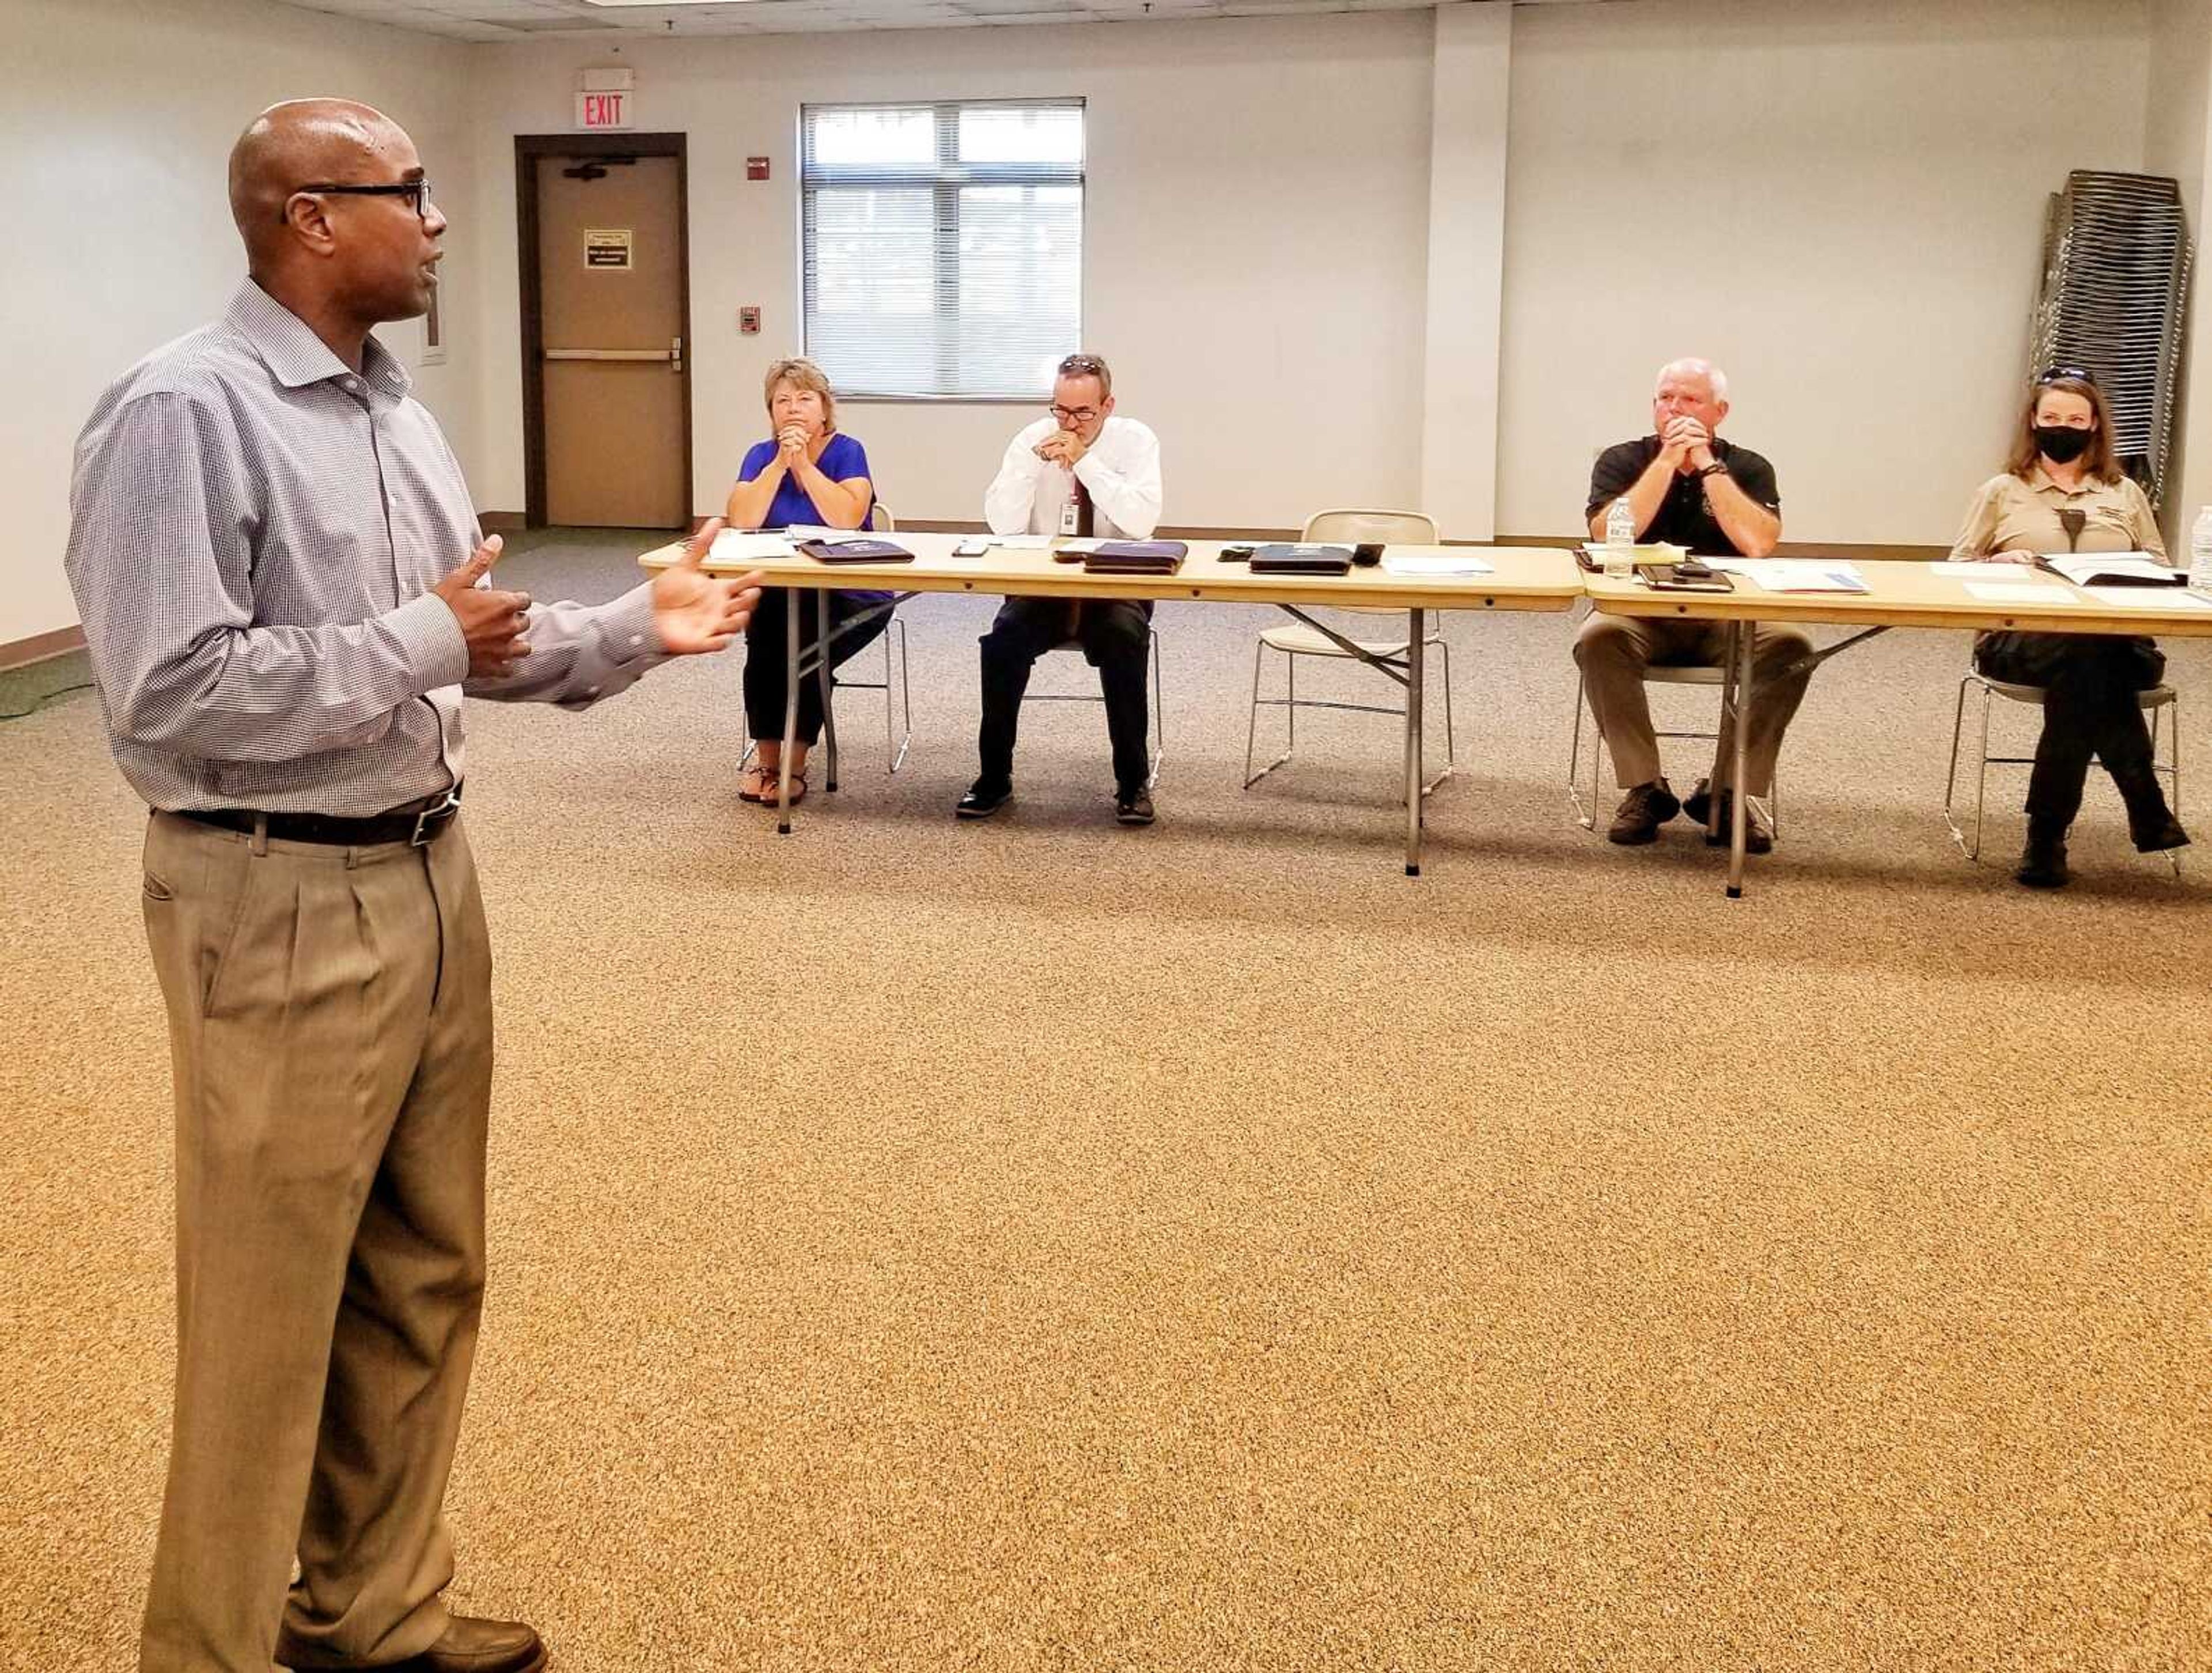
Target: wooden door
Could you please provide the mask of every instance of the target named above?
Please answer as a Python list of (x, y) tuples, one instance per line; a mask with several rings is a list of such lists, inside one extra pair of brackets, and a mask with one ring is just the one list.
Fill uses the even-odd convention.
[(538, 451), (543, 471), (542, 520), (562, 526), (669, 529), (688, 527), (691, 509), (689, 435), (690, 346), (687, 339), (683, 161), (679, 155), (539, 155), (530, 160), (534, 169), (540, 430)]

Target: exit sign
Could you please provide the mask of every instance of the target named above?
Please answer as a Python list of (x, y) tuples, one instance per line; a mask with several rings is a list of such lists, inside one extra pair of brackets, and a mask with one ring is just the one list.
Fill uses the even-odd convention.
[(629, 91), (579, 91), (575, 95), (576, 126), (586, 130), (625, 130), (632, 128), (631, 94)]

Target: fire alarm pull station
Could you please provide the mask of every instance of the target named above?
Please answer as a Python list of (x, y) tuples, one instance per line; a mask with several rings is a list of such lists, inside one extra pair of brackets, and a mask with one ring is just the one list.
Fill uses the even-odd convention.
[(770, 159), (764, 155), (750, 155), (746, 158), (746, 179), (750, 181), (765, 181), (770, 179)]
[(738, 325), (741, 334), (756, 335), (759, 333), (761, 325), (761, 308), (757, 306), (744, 306), (738, 310)]

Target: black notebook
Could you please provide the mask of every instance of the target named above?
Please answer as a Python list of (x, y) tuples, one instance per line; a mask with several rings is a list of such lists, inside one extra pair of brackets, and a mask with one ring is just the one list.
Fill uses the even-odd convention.
[(1354, 556), (1349, 547), (1330, 544), (1272, 543), (1257, 546), (1249, 561), (1251, 572), (1257, 574), (1346, 575)]
[(1729, 593), (1733, 591), (1732, 582), (1726, 573), (1716, 571), (1700, 575), (1682, 575), (1671, 565), (1650, 564), (1635, 566), (1637, 573), (1651, 590), (1692, 593)]
[(915, 562), (914, 554), (893, 542), (872, 538), (856, 538), (846, 539), (812, 538), (794, 543), (797, 551), (827, 563), (886, 563)]
[(1177, 571), (1188, 553), (1185, 543), (1170, 540), (1107, 540), (1082, 555), (1085, 573), (1140, 575), (1168, 575)]

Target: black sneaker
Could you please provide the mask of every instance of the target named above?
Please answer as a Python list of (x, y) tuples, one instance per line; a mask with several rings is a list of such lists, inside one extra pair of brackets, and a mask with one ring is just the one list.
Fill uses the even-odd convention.
[(1119, 824), (1133, 826), (1148, 825), (1153, 823), (1156, 816), (1152, 801), (1146, 789), (1140, 787), (1130, 791), (1115, 793), (1115, 817)]
[(2138, 852), (2148, 854), (2170, 850), (2191, 845), (2191, 839), (2186, 831), (2169, 812), (2159, 824), (2131, 829), (2132, 842)]
[(1630, 789), (1617, 810), (1607, 836), (1610, 842), (1622, 845), (1641, 845), (1654, 842), (1659, 826), (1680, 811), (1680, 805), (1663, 778)]
[(1681, 809), (1683, 816), (1700, 826), (1707, 826), (1711, 812), (1711, 796), (1709, 779), (1700, 778), (1690, 795), (1682, 800)]
[(1012, 787), (1010, 782), (994, 784), (979, 778), (963, 795), (956, 805), (956, 817), (967, 819), (980, 819), (992, 816), (1012, 799)]
[[(1753, 799), (1747, 804), (1746, 853), (1752, 855), (1763, 855), (1771, 851), (1774, 841), (1772, 827)], [(1717, 836), (1707, 830), (1705, 840), (1709, 846), (1725, 847), (1730, 843), (1732, 812), (1732, 794), (1724, 792), (1719, 799), (1719, 825)], [(1689, 804), (1685, 802), (1684, 812), (1689, 812)]]

